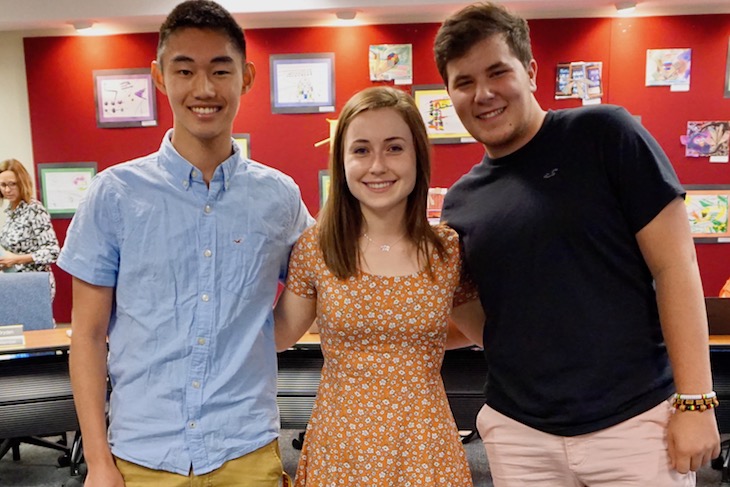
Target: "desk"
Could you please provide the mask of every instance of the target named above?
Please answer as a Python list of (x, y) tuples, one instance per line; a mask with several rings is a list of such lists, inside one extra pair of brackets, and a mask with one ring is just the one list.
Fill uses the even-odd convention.
[[(277, 400), (280, 411), (282, 428), (304, 429), (309, 419), (320, 380), (321, 369), (324, 361), (320, 348), (319, 335), (306, 333), (293, 348), (278, 354), (278, 393)], [(486, 374), (486, 365), (483, 352), (477, 349), (446, 350), (442, 370), (442, 376), (448, 399), (458, 427), (462, 430), (475, 430), (475, 420), (478, 412), (484, 404), (483, 387)]]
[[(26, 346), (0, 352), (0, 438), (45, 434), (51, 432), (77, 430), (68, 373), (68, 350), (70, 342), (65, 329), (29, 331), (25, 333)], [(303, 429), (308, 421), (320, 380), (320, 373), (323, 362), (318, 335), (308, 333), (301, 338), (295, 347), (279, 354), (278, 400), (283, 428)], [(486, 364), (481, 350), (461, 349), (446, 351), (442, 375), (454, 416), (460, 429), (473, 429), (475, 416), (483, 404), (482, 388), (486, 372)], [(714, 335), (709, 338), (715, 388), (723, 405), (717, 409), (718, 422), (723, 433), (730, 433), (730, 335)], [(29, 352), (30, 357), (3, 360), (7, 355)], [(51, 422), (50, 430), (45, 426)]]
[(77, 430), (78, 426), (71, 389), (68, 367), (68, 353), (70, 341), (64, 328), (44, 330), (30, 331), (24, 333), (26, 344), (12, 349), (0, 350), (0, 438), (10, 438), (30, 436), (39, 436)]
[[(323, 359), (319, 346), (319, 336), (314, 334), (307, 334), (291, 349), (279, 354), (278, 400), (283, 428), (303, 429), (308, 421), (320, 379), (320, 371), (323, 364)], [(482, 351), (473, 349), (462, 349), (446, 351), (442, 371), (442, 376), (450, 404), (459, 429), (473, 430), (476, 415), (484, 403), (483, 388), (487, 367)], [(713, 373), (714, 386), (722, 405), (716, 411), (719, 426), (721, 433), (730, 433), (730, 335), (711, 335), (710, 340), (710, 351)]]

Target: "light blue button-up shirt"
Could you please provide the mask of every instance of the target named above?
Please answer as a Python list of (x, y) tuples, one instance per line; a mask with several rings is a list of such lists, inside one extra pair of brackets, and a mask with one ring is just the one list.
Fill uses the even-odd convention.
[(276, 356), (273, 335), (272, 308), (279, 280), (284, 277), (290, 248), (304, 229), (313, 222), (291, 177), (242, 157), (234, 143), (235, 153), (217, 168), (208, 188), (199, 171), (173, 149), (168, 131), (157, 153), (106, 169), (95, 177), (87, 195), (74, 217), (57, 265), (72, 275), (94, 285), (116, 287), (115, 304), (109, 326), (109, 374), (113, 387), (110, 403), (109, 441), (114, 455), (142, 466), (187, 475), (191, 466), (196, 474), (208, 473), (228, 461), (258, 449), (277, 438), (279, 421), (276, 403)]

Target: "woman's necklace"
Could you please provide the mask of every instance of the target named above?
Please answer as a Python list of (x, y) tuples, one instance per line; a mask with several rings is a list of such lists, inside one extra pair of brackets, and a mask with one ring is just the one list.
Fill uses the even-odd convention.
[[(380, 243), (379, 248), (381, 252), (390, 252), (391, 248), (398, 243), (405, 237), (405, 232), (404, 234), (400, 236), (400, 237), (390, 244), (381, 244)], [(367, 233), (363, 233), (363, 237), (370, 243), (377, 245), (368, 235)]]

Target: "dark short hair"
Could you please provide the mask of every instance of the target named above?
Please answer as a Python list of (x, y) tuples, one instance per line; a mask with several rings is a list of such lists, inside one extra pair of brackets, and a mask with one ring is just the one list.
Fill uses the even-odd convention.
[(434, 52), (436, 64), (444, 83), (448, 86), (447, 64), (453, 60), (463, 57), (476, 44), (494, 35), (502, 34), (510, 50), (520, 61), (527, 68), (533, 58), (528, 24), (525, 19), (511, 13), (502, 6), (492, 3), (476, 3), (464, 8), (446, 19), (438, 31), (434, 43)]
[(160, 62), (162, 53), (169, 37), (178, 30), (189, 28), (207, 29), (219, 31), (225, 34), (245, 60), (246, 54), (246, 45), (244, 32), (229, 12), (217, 3), (209, 0), (187, 0), (177, 5), (170, 13), (160, 27), (157, 51), (157, 58)]

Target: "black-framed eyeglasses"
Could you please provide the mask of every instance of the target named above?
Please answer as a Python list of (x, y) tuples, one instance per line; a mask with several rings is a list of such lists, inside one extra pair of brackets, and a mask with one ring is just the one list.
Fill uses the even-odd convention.
[(14, 189), (18, 186), (17, 182), (15, 182), (9, 181), (11, 182), (1, 183), (0, 184), (0, 189)]

